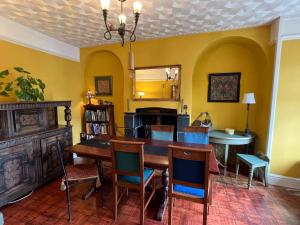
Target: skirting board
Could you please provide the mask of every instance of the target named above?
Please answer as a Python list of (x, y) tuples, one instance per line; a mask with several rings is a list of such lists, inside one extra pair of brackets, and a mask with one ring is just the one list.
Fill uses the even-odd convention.
[(275, 174), (269, 174), (269, 184), (274, 185), (285, 187), (289, 188), (296, 189), (300, 190), (300, 180), (299, 178), (295, 178), (283, 176)]

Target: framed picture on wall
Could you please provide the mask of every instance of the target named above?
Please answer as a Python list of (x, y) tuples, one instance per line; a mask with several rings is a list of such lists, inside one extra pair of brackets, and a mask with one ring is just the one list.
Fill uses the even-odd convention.
[(96, 76), (95, 79), (95, 92), (96, 96), (112, 96), (112, 76)]
[(240, 92), (240, 83), (241, 73), (239, 72), (234, 72), (230, 73), (217, 73), (209, 74), (208, 77), (209, 80), (208, 85), (208, 102), (239, 102)]

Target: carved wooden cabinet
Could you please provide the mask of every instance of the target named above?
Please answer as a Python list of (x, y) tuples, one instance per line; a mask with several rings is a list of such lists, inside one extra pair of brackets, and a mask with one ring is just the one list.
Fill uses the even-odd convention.
[[(62, 171), (56, 151), (55, 142), (59, 140), (63, 142), (65, 146), (72, 145), (72, 129), (70, 123), (71, 120), (70, 101), (61, 101), (57, 102), (45, 102), (33, 103), (29, 102), (11, 103), (0, 103), (0, 207), (20, 197), (25, 195), (40, 186), (62, 175)], [(57, 110), (60, 106), (65, 107), (65, 118), (67, 125), (62, 126), (58, 125)], [(66, 160), (70, 158), (70, 155), (64, 155)]]

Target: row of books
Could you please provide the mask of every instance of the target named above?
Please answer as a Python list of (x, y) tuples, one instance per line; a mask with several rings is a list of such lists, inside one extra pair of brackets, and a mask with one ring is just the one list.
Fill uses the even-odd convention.
[(98, 124), (100, 123), (86, 123), (86, 133), (89, 134), (97, 135), (98, 134), (108, 134), (108, 124), (102, 123)]
[(90, 110), (86, 110), (85, 115), (85, 120), (88, 121), (98, 122), (109, 121), (109, 112), (104, 110), (100, 110), (94, 111)]

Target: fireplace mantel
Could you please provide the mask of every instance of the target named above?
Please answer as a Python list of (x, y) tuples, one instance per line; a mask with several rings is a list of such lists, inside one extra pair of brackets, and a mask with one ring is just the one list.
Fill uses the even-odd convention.
[(182, 141), (183, 135), (183, 128), (189, 126), (190, 120), (190, 116), (186, 115), (178, 114), (176, 109), (163, 108), (155, 107), (151, 107), (147, 108), (140, 108), (136, 109), (136, 112), (124, 113), (125, 135), (128, 137), (139, 137), (143, 138), (147, 137), (147, 130), (150, 125), (158, 124), (165, 125), (174, 125), (175, 129), (174, 140)]

